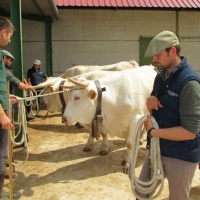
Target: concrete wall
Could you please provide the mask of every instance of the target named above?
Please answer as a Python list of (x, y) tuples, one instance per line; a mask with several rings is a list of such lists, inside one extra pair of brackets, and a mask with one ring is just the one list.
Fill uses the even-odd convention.
[(32, 67), (33, 65), (33, 61), (37, 59), (41, 61), (41, 68), (43, 68), (46, 72), (47, 67), (46, 66), (46, 46), (45, 23), (36, 21), (25, 20), (24, 19), (22, 24), (23, 26), (23, 31), (22, 35), (23, 39), (23, 47), (24, 67), (24, 74), (26, 75), (28, 69)]
[[(62, 20), (55, 20), (52, 26), (53, 69), (53, 76), (57, 76), (64, 72), (70, 67), (74, 65), (105, 65), (127, 60), (131, 60), (135, 59), (139, 63), (139, 36), (154, 36), (161, 31), (165, 30), (176, 31), (176, 12), (172, 11), (155, 11), (115, 10), (69, 9), (60, 9), (59, 12)], [(179, 33), (182, 49), (182, 55), (186, 56), (189, 62), (200, 76), (200, 69), (199, 64), (200, 56), (200, 12), (195, 12), (181, 11), (179, 14)], [(29, 67), (31, 67), (34, 59), (40, 59), (42, 62), (42, 68), (46, 70), (45, 27), (45, 23), (23, 20), (23, 34), (24, 56), (24, 61), (25, 73)]]
[[(90, 65), (94, 64), (103, 65), (119, 62), (120, 61), (134, 59), (139, 62), (139, 39), (140, 35), (145, 36), (154, 36), (159, 32), (165, 30), (176, 31), (176, 12), (172, 11), (149, 11), (119, 10), (115, 11), (111, 10), (59, 10), (61, 16), (61, 20), (56, 22), (53, 26), (53, 47), (55, 54), (53, 54), (53, 63), (57, 68), (53, 70), (56, 76), (65, 69), (74, 65), (84, 65), (82, 64)], [(200, 37), (200, 25), (199, 21), (200, 17), (200, 12), (179, 12), (179, 33), (180, 37), (188, 37), (184, 39), (181, 39), (182, 55), (186, 56), (191, 64), (200, 75), (200, 70), (198, 66), (200, 50), (200, 38), (196, 39), (190, 39), (190, 37)]]
[[(23, 63), (24, 67), (23, 72), (24, 70), (24, 78), (26, 78), (27, 70), (33, 66), (33, 62), (34, 60), (38, 59), (42, 62), (41, 66), (46, 72), (47, 67), (46, 66), (46, 46), (45, 23), (36, 21), (24, 20), (22, 20), (22, 29), (23, 49)], [(11, 42), (9, 45), (2, 49), (5, 49), (11, 52)], [(14, 55), (13, 55), (14, 57), (16, 56)], [(17, 67), (19, 66), (14, 66)]]

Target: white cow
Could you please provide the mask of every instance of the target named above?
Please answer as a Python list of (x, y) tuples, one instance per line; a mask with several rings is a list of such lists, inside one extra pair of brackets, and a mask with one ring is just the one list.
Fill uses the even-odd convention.
[[(60, 91), (59, 90), (59, 86), (61, 82), (61, 81), (65, 80), (64, 85), (65, 87), (70, 88), (76, 86), (72, 82), (67, 79), (66, 79), (59, 77), (49, 77), (48, 80), (36, 86), (34, 86), (31, 88), (37, 89), (46, 87), (44, 90), (43, 94), (48, 94), (56, 92)], [(57, 94), (53, 94), (48, 96), (44, 96), (43, 99), (44, 102), (47, 106), (47, 110), (50, 112), (61, 112), (62, 110), (62, 104), (58, 92)], [(95, 72), (90, 72), (82, 74), (72, 77), (75, 80), (95, 80), (102, 77), (108, 76), (114, 73), (118, 73), (115, 71), (93, 71)], [(66, 104), (67, 104), (70, 94), (69, 92), (64, 92), (63, 95)]]
[[(65, 87), (70, 88), (72, 85), (74, 88), (75, 84), (72, 83), (72, 82), (67, 79), (66, 79), (59, 77), (49, 77), (47, 81), (40, 84), (31, 88), (34, 88), (35, 89), (47, 87), (44, 90), (43, 94), (49, 94), (60, 91), (59, 90), (59, 86), (61, 82), (61, 81), (65, 80), (64, 85)], [(56, 112), (56, 111), (61, 113), (63, 105), (62, 104), (58, 92), (57, 94), (53, 94), (48, 96), (44, 96), (43, 99), (44, 102), (47, 106), (47, 110), (50, 112)], [(115, 73), (120, 73), (116, 71), (92, 71), (94, 72), (90, 72), (83, 74), (78, 75), (73, 77), (74, 80), (95, 80), (102, 77), (108, 76)], [(84, 152), (90, 151), (93, 149), (94, 139), (92, 136), (92, 134), (91, 125), (88, 124), (84, 126), (88, 129), (89, 133), (88, 141), (83, 149)], [(66, 106), (67, 104), (70, 96), (70, 92), (64, 92), (63, 95), (65, 102)]]
[[(153, 66), (143, 66), (130, 70), (126, 70), (110, 76), (98, 79), (100, 83), (101, 87), (106, 87), (106, 91), (102, 93), (102, 116), (101, 114), (103, 120), (101, 128), (104, 135), (103, 136), (102, 148), (101, 151), (108, 152), (108, 143), (107, 136), (108, 132), (111, 136), (117, 136), (121, 138), (125, 138), (127, 143), (127, 152), (125, 158), (125, 170), (126, 172), (130, 164), (130, 158), (132, 147), (132, 140), (136, 124), (139, 118), (145, 115), (149, 114), (146, 105), (146, 99), (149, 97), (152, 90), (153, 84), (156, 74)], [(98, 93), (94, 81), (89, 81), (81, 82), (70, 80), (74, 82), (78, 86), (76, 87), (86, 88), (82, 90), (75, 90), (71, 92), (70, 97), (63, 116), (65, 119), (66, 123), (70, 124), (78, 121), (84, 124), (91, 124), (95, 115), (97, 104)]]
[(132, 69), (140, 66), (138, 64), (137, 62), (133, 60), (134, 61), (124, 61), (117, 63), (109, 65), (100, 66), (96, 65), (90, 66), (86, 65), (82, 65), (76, 66), (69, 68), (66, 72), (59, 76), (62, 78), (71, 77), (81, 74), (93, 71), (120, 71), (130, 69)]

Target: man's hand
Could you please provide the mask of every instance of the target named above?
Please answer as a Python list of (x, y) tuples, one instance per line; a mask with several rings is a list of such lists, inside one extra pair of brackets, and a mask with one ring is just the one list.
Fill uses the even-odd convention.
[(11, 99), (11, 103), (14, 104), (18, 103), (19, 101), (17, 96), (13, 95), (10, 94), (9, 97)]
[(151, 115), (147, 115), (147, 119), (144, 123), (145, 127), (147, 131), (151, 128), (153, 127), (153, 125), (151, 119)]
[(34, 93), (36, 93), (35, 89), (32, 89), (32, 86), (28, 85), (27, 86), (25, 90), (28, 92), (31, 91)]
[(11, 121), (5, 113), (1, 113), (0, 115), (0, 119), (1, 129), (6, 129), (6, 130), (14, 128), (13, 127), (13, 125)]
[(150, 96), (147, 100), (146, 104), (149, 111), (151, 111), (153, 109), (158, 110), (158, 108), (162, 108), (163, 106), (160, 102), (157, 97), (153, 96)]

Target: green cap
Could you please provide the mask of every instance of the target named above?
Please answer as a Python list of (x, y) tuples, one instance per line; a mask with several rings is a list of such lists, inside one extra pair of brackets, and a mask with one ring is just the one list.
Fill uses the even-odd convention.
[(168, 31), (164, 31), (162, 32), (161, 32), (152, 39), (146, 51), (144, 56), (147, 57), (152, 57), (158, 54), (162, 51), (168, 48), (179, 45), (179, 41), (177, 37), (173, 32)]
[(14, 60), (15, 59), (13, 55), (9, 52), (5, 50), (1, 50), (2, 52), (2, 56), (6, 56), (12, 58)]

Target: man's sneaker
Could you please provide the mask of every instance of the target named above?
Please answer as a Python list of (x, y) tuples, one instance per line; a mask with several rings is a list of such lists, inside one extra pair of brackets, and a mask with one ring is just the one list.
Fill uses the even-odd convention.
[[(2, 192), (2, 196), (1, 194), (0, 200), (9, 200), (10, 198), (10, 193), (3, 191)], [(20, 199), (21, 195), (21, 193), (19, 192), (13, 192), (13, 198), (11, 199), (15, 200)]]
[[(4, 177), (5, 179), (9, 179), (9, 171), (6, 167), (5, 165), (4, 168)], [(17, 173), (13, 172), (12, 175), (12, 179), (18, 178), (17, 177)]]
[(28, 121), (35, 119), (35, 117), (30, 115), (27, 115), (26, 118), (27, 122)]
[(35, 117), (38, 117), (39, 118), (43, 116), (38, 113), (36, 113)]

